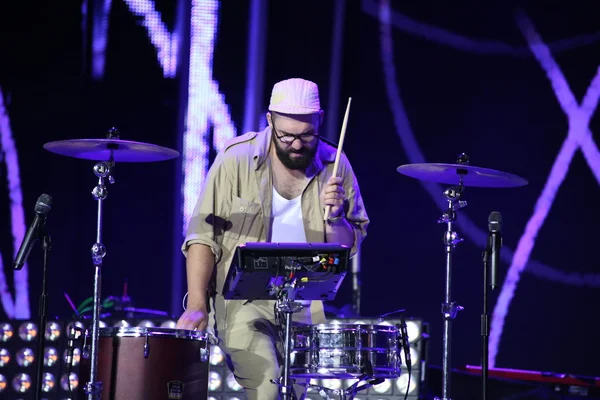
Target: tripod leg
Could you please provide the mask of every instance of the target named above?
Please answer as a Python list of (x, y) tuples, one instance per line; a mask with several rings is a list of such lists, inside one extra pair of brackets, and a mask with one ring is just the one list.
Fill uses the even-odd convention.
[(293, 388), (293, 386), (290, 382), (290, 369), (291, 339), (291, 335), (292, 313), (285, 311), (285, 331), (284, 354), (284, 364), (283, 373), (282, 386), (280, 386), (280, 391), (282, 395), (282, 400), (291, 400), (295, 394)]

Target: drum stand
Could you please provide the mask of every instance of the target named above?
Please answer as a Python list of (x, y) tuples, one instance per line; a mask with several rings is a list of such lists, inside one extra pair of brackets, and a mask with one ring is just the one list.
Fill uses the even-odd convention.
[(96, 400), (100, 399), (102, 391), (102, 382), (97, 382), (98, 354), (99, 328), (99, 321), (101, 289), (101, 270), (104, 256), (106, 255), (106, 249), (102, 242), (102, 220), (103, 202), (106, 198), (108, 193), (104, 180), (108, 179), (109, 183), (114, 184), (114, 179), (111, 173), (115, 163), (112, 154), (109, 162), (98, 162), (94, 167), (94, 173), (98, 178), (98, 183), (92, 191), (93, 198), (98, 201), (96, 242), (91, 248), (93, 264), (95, 268), (94, 279), (94, 294), (92, 324), (91, 360), (90, 371), (90, 380), (86, 384), (84, 390), (89, 400)]
[[(446, 255), (446, 274), (445, 297), (441, 310), (444, 318), (443, 345), (443, 358), (442, 367), (443, 373), (442, 400), (450, 400), (450, 381), (451, 339), (451, 323), (455, 318), (458, 312), (464, 308), (451, 300), (451, 285), (452, 259), (453, 249), (455, 245), (463, 241), (453, 229), (452, 225), (456, 220), (456, 211), (461, 208), (467, 205), (466, 201), (460, 200), (464, 187), (461, 179), (458, 186), (448, 188), (444, 193), (444, 195), (448, 203), (448, 209), (437, 222), (447, 224), (447, 228), (444, 234), (444, 243)], [(435, 400), (440, 400), (437, 396)]]
[[(277, 311), (285, 315), (284, 359), (283, 372), (279, 382), (271, 379), (271, 383), (279, 385), (282, 400), (291, 400), (297, 398), (293, 388), (293, 383), (290, 375), (291, 353), (292, 344), (291, 339), (292, 315), (304, 308), (303, 304), (295, 301), (297, 289), (297, 278), (295, 277), (279, 286), (271, 289), (272, 293), (277, 293), (277, 298), (276, 307)], [(349, 400), (354, 399), (358, 391), (366, 389), (372, 386), (383, 382), (383, 379), (374, 379), (369, 375), (363, 375), (360, 379), (346, 390), (336, 390), (308, 384), (297, 384), (305, 387), (305, 391), (300, 400), (304, 400), (306, 393), (308, 387), (317, 389), (323, 398), (329, 399), (327, 393), (339, 395), (341, 400)], [(365, 385), (358, 386), (362, 381), (369, 381)]]
[[(320, 396), (324, 399), (329, 400), (333, 400), (329, 395), (334, 395), (339, 396), (339, 400), (353, 400), (359, 391), (367, 389), (375, 385), (382, 383), (385, 380), (381, 378), (374, 379), (369, 375), (364, 375), (359, 378), (359, 380), (352, 385), (346, 389), (334, 389), (326, 388), (321, 386), (308, 384), (303, 386), (309, 387), (317, 390)], [(304, 400), (306, 394), (304, 394), (300, 400)], [(360, 382), (368, 382), (366, 383), (359, 386)]]
[[(276, 309), (285, 315), (284, 362), (283, 372), (279, 382), (271, 380), (272, 383), (279, 385), (281, 394), (283, 400), (291, 400), (297, 398), (293, 388), (293, 383), (290, 377), (291, 351), (292, 346), (291, 339), (292, 314), (298, 312), (305, 306), (295, 301), (297, 288), (296, 289), (297, 278), (294, 277), (289, 281), (283, 284), (283, 288), (280, 288), (277, 295)], [(340, 400), (353, 400), (359, 390), (363, 390), (383, 382), (383, 379), (371, 379), (372, 375), (362, 375), (359, 380), (347, 389), (343, 390), (336, 390), (309, 384), (297, 384), (300, 386), (304, 386), (305, 390), (300, 400), (304, 400), (306, 395), (306, 390), (310, 387), (318, 390), (320, 395), (325, 399), (330, 399), (329, 394), (338, 395)], [(368, 381), (365, 385), (358, 386), (362, 381)]]
[(285, 282), (282, 286), (272, 288), (271, 293), (277, 293), (276, 310), (285, 315), (284, 359), (284, 366), (282, 375), (279, 382), (271, 379), (271, 383), (279, 385), (281, 395), (283, 400), (291, 400), (296, 398), (290, 376), (291, 352), (291, 335), (292, 317), (293, 313), (299, 312), (304, 306), (300, 303), (295, 301), (297, 287), (296, 289), (297, 277)]

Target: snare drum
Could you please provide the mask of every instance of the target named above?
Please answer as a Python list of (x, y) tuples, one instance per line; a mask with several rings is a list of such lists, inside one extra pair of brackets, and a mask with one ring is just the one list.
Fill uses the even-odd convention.
[(320, 324), (304, 327), (294, 327), (292, 331), (292, 349), (290, 367), (290, 374), (292, 378), (323, 379), (349, 379), (358, 378), (365, 374), (378, 378), (390, 379), (399, 377), (401, 373), (401, 361), (398, 348), (400, 344), (398, 328), (394, 326), (363, 324)]
[[(125, 328), (100, 328), (99, 335), (97, 381), (102, 383), (102, 400), (133, 400), (142, 399), (146, 400), (199, 399), (208, 397), (208, 382), (210, 343), (208, 334), (203, 332), (168, 328), (129, 327)], [(81, 358), (79, 388), (78, 386), (79, 398), (85, 398), (84, 389), (90, 377), (91, 355), (91, 336), (86, 339), (89, 356)]]

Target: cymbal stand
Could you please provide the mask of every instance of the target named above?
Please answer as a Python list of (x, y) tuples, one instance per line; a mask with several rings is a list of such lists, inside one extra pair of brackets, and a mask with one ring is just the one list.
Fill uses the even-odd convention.
[(444, 234), (444, 243), (446, 255), (446, 274), (445, 297), (444, 302), (441, 309), (444, 321), (443, 342), (443, 359), (442, 364), (443, 373), (442, 400), (450, 400), (450, 381), (451, 339), (451, 323), (455, 318), (458, 312), (464, 308), (451, 300), (452, 266), (452, 259), (454, 246), (463, 241), (453, 229), (453, 224), (456, 220), (457, 215), (455, 211), (467, 205), (466, 201), (461, 200), (464, 187), (461, 179), (458, 186), (448, 188), (444, 193), (444, 195), (448, 203), (448, 209), (437, 222), (446, 224), (447, 228)]
[(98, 354), (99, 328), (99, 318), (101, 299), (101, 271), (103, 263), (103, 259), (106, 254), (106, 249), (102, 242), (102, 224), (103, 202), (106, 198), (108, 193), (105, 183), (106, 178), (111, 185), (115, 182), (112, 174), (115, 163), (112, 153), (109, 161), (96, 163), (93, 169), (95, 174), (98, 178), (98, 183), (92, 191), (93, 198), (98, 201), (96, 241), (91, 250), (93, 263), (95, 268), (94, 277), (94, 296), (93, 305), (92, 330), (90, 381), (86, 383), (85, 390), (88, 400), (96, 400), (100, 399), (102, 391), (102, 382), (97, 382)]

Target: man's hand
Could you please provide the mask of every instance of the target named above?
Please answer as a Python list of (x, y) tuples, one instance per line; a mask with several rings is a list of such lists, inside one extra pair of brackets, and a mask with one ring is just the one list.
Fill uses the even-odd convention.
[(200, 331), (205, 331), (208, 325), (208, 313), (206, 307), (197, 307), (189, 308), (181, 315), (181, 316), (177, 322), (176, 329), (183, 329), (192, 330), (196, 329)]
[(338, 217), (344, 212), (343, 207), (345, 199), (345, 191), (342, 185), (343, 178), (339, 177), (331, 176), (323, 188), (320, 196), (321, 204), (325, 209), (327, 205), (331, 206), (329, 216), (332, 218)]

